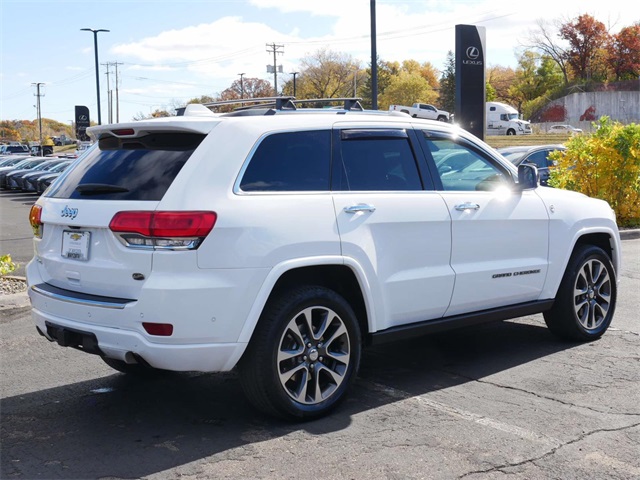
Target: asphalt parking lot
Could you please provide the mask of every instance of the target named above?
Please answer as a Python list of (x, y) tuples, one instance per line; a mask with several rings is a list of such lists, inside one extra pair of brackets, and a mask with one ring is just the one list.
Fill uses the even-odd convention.
[[(624, 240), (618, 306), (611, 328), (600, 341), (581, 344), (559, 342), (548, 332), (540, 315), (389, 344), (365, 351), (356, 387), (340, 409), (325, 419), (299, 424), (284, 423), (259, 414), (246, 402), (234, 372), (226, 374), (187, 373), (139, 381), (114, 372), (97, 358), (51, 344), (36, 334), (27, 307), (0, 309), (0, 479), (112, 479), (293, 478), (336, 479), (499, 479), (507, 475), (520, 479), (640, 479), (640, 325), (637, 312), (640, 306), (640, 241), (634, 232)], [(20, 262), (19, 275), (32, 254), (31, 231), (26, 218), (34, 196), (0, 191), (0, 250)]]

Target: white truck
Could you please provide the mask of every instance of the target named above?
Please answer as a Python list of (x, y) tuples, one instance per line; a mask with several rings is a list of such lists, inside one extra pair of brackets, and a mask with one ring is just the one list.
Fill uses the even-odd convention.
[(520, 119), (518, 111), (514, 108), (506, 104), (498, 102), (486, 102), (486, 135), (524, 135), (532, 133), (530, 122)]
[(439, 109), (432, 105), (423, 103), (415, 103), (411, 106), (395, 105), (389, 105), (389, 111), (399, 111), (410, 115), (415, 118), (419, 118), (435, 120), (446, 122), (450, 121), (450, 116), (449, 112)]

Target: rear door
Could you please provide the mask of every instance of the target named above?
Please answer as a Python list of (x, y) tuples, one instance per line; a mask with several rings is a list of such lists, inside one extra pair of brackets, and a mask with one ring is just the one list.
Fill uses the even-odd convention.
[(432, 183), (426, 171), (420, 167), (420, 150), (412, 130), (395, 126), (391, 128), (335, 128), (333, 135), (334, 143), (332, 184), (333, 196), (343, 256), (363, 269), (375, 308), (373, 313), (382, 313), (371, 320), (374, 331), (408, 323), (441, 317), (447, 309), (453, 289), (454, 277), (449, 262), (451, 246), (450, 216), (440, 195), (432, 190)]
[(134, 138), (120, 138), (110, 135), (103, 136), (94, 148), (68, 169), (38, 202), (42, 209), (42, 239), (36, 239), (36, 264), (44, 281), (56, 287), (94, 295), (135, 299), (143, 283), (139, 279), (147, 277), (151, 271), (153, 250), (142, 238), (131, 238), (129, 247), (109, 229), (109, 225), (116, 213), (124, 211), (153, 211), (180, 170), (205, 135), (194, 133), (173, 133), (165, 131), (161, 133), (145, 133)]

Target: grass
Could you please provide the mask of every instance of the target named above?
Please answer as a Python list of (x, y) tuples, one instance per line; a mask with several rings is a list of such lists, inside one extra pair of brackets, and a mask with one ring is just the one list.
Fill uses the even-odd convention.
[(485, 137), (485, 142), (494, 148), (518, 146), (557, 144), (562, 144), (567, 142), (570, 137), (569, 135), (551, 134), (532, 134), (530, 135), (519, 135), (513, 136), (499, 135), (489, 135)]

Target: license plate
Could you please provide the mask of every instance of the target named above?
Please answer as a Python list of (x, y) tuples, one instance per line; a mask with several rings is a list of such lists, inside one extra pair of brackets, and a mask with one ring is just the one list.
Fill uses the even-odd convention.
[(89, 259), (90, 232), (84, 231), (63, 231), (62, 248), (62, 256), (69, 259), (85, 261)]

